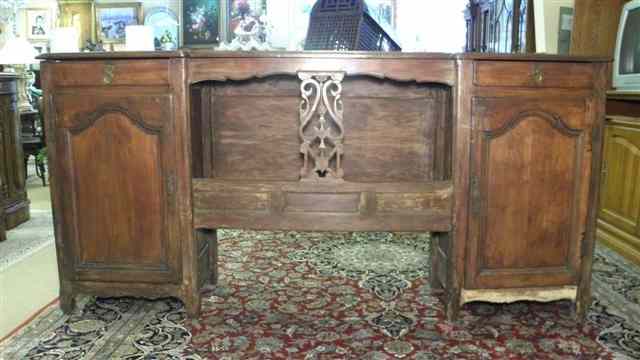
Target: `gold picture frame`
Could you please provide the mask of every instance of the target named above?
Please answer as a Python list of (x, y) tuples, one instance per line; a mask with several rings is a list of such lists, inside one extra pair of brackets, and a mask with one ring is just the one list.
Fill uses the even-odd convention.
[(58, 26), (63, 27), (71, 27), (75, 28), (78, 35), (78, 48), (84, 47), (88, 41), (92, 42), (96, 42), (95, 33), (95, 17), (94, 0), (58, 0), (59, 9)]
[(132, 3), (107, 3), (95, 4), (95, 26), (96, 40), (101, 41), (106, 44), (120, 44), (125, 42), (125, 27), (128, 25), (138, 25), (143, 23), (144, 19), (142, 9), (142, 3), (136, 2)]

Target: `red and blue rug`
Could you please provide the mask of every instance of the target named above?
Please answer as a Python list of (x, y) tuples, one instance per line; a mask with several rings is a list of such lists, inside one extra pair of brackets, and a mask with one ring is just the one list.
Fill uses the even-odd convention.
[(0, 347), (1, 359), (556, 359), (640, 359), (640, 270), (606, 248), (598, 248), (594, 264), (594, 302), (585, 325), (579, 328), (571, 317), (570, 302), (497, 304), (477, 303), (465, 305), (458, 323), (447, 323), (438, 293), (429, 287), (429, 237), (424, 234), (260, 232), (228, 230), (220, 232), (220, 284), (203, 294), (203, 311), (200, 318), (187, 320), (181, 302), (172, 298), (153, 300), (129, 298), (84, 298), (73, 315), (66, 316), (54, 305)]

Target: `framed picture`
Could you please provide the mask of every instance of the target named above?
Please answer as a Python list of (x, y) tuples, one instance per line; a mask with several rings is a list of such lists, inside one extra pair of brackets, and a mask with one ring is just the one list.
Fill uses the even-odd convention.
[(573, 24), (573, 16), (574, 0), (533, 0), (534, 10), (535, 38), (536, 52), (554, 54), (558, 54), (568, 50), (570, 46), (570, 41)]
[(59, 10), (58, 20), (61, 27), (71, 27), (75, 28), (78, 35), (78, 48), (82, 48), (87, 45), (88, 42), (95, 42), (95, 17), (94, 0), (58, 0)]
[(179, 47), (179, 23), (176, 14), (169, 9), (164, 7), (158, 7), (145, 11), (145, 19), (144, 24), (152, 27), (154, 32), (154, 38), (155, 48), (158, 50), (173, 50)]
[(258, 26), (262, 23), (264, 14), (266, 15), (266, 0), (227, 0), (227, 17), (228, 21), (227, 26), (228, 41), (232, 41), (235, 37), (237, 32), (250, 33), (254, 27)]
[(52, 21), (51, 10), (47, 8), (41, 9), (25, 9), (26, 21), (26, 35), (28, 40), (48, 40), (52, 27)]
[(392, 29), (396, 29), (396, 0), (368, 0), (367, 3), (369, 10), (370, 14), (377, 22), (383, 26), (387, 26)]
[(125, 43), (125, 27), (129, 25), (137, 25), (142, 23), (142, 8), (141, 3), (103, 3), (95, 5), (95, 14), (96, 36), (97, 40), (106, 43)]
[(182, 30), (183, 46), (190, 47), (199, 47), (214, 45), (219, 43), (221, 35), (221, 19), (220, 0), (184, 0), (182, 3)]
[(571, 38), (573, 27), (574, 13), (574, 9), (571, 7), (560, 7), (559, 10), (558, 38), (558, 45), (557, 43), (558, 54), (562, 54), (566, 55), (570, 53)]

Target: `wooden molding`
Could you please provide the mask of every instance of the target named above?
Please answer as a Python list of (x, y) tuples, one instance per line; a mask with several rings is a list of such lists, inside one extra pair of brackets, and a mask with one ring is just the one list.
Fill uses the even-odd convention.
[(485, 301), (495, 303), (507, 303), (526, 300), (531, 301), (549, 302), (559, 300), (570, 300), (574, 301), (577, 297), (577, 286), (565, 286), (567, 287), (549, 288), (527, 288), (505, 289), (465, 289), (461, 290), (460, 304), (476, 301)]

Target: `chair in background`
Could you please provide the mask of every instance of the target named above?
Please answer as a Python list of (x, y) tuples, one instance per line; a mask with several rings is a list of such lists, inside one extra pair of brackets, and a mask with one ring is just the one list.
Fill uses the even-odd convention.
[(43, 186), (46, 186), (46, 171), (45, 158), (42, 154), (46, 146), (45, 139), (45, 133), (42, 118), (42, 97), (37, 95), (34, 99), (36, 111), (30, 112), (24, 112), (20, 114), (21, 124), (21, 139), (24, 156), (25, 176), (28, 177), (28, 158), (33, 155), (35, 159), (36, 175), (41, 178)]

